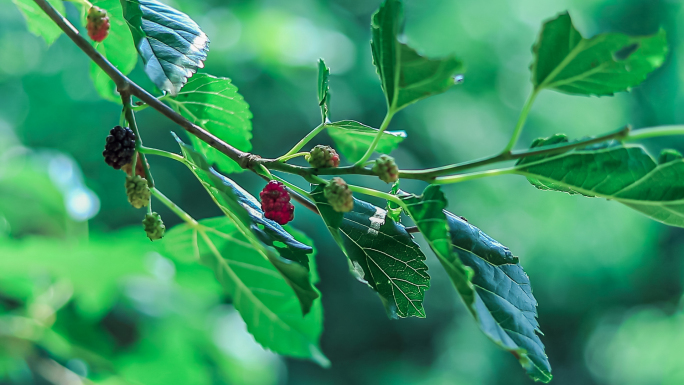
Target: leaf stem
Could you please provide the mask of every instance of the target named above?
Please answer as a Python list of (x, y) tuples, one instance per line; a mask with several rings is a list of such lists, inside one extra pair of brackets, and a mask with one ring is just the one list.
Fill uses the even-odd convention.
[(527, 99), (521, 111), (521, 113), (517, 122), (513, 133), (508, 143), (502, 152), (502, 153), (506, 153), (511, 151), (516, 145), (523, 130), (525, 122), (535, 100), (539, 90), (535, 88), (530, 94)]
[(185, 164), (187, 161), (181, 156), (177, 154), (158, 149), (141, 146), (139, 152), (144, 154), (160, 156), (172, 159)]
[(666, 126), (662, 126), (643, 128), (630, 132), (629, 135), (624, 138), (623, 141), (629, 142), (656, 137), (664, 136), (679, 135), (684, 135), (684, 125), (668, 125)]
[(291, 183), (286, 180), (275, 175), (273, 175), (273, 178), (278, 181), (282, 183), (291, 190), (296, 192), (298, 194), (306, 198), (306, 199), (313, 200), (310, 194), (310, 193), (299, 187)]
[[(134, 113), (131, 108), (131, 95), (125, 92), (120, 94), (121, 95), (125, 117), (136, 137), (135, 142), (136, 152), (140, 152), (142, 145), (142, 141), (140, 133), (137, 126)], [(144, 154), (140, 153), (141, 161), (147, 182), (149, 187), (152, 188), (155, 186), (154, 181)], [(135, 175), (135, 170), (138, 164), (132, 164), (132, 174)]]
[[(150, 107), (150, 105), (146, 103), (141, 102), (137, 102), (141, 104), (137, 104), (131, 107), (136, 112), (141, 111), (149, 107)], [(171, 99), (169, 99), (172, 96), (168, 93), (156, 98), (159, 101), (163, 101), (167, 99), (170, 101), (174, 101)]]
[(376, 190), (359, 186), (353, 185), (348, 185), (349, 189), (353, 192), (361, 193), (362, 194), (379, 198), (396, 203), (404, 209), (407, 210), (405, 203), (401, 199), (394, 195), (386, 193)]
[(153, 196), (166, 206), (177, 215), (184, 221), (192, 227), (199, 226), (198, 222), (188, 214), (172, 201), (163, 194), (156, 188), (151, 188), (151, 192)]
[(283, 158), (286, 158), (293, 155), (299, 151), (310, 141), (322, 131), (325, 127), (325, 123), (322, 123), (316, 127), (303, 138), (289, 151), (284, 155), (277, 159), (279, 161), (283, 161)]
[(276, 159), (277, 161), (284, 162), (301, 156), (305, 156), (309, 154), (308, 152), (298, 152), (300, 153), (296, 153), (288, 155), (284, 155)]
[(395, 113), (390, 110), (387, 113), (375, 137), (366, 152), (363, 156), (359, 161), (355, 163), (354, 167), (362, 167), (369, 159), (372, 155), (380, 141), (384, 132), (388, 127)]

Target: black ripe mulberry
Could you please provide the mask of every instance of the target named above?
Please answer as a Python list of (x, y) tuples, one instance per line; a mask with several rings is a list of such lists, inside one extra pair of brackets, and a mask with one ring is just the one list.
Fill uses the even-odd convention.
[(126, 127), (117, 126), (110, 130), (110, 135), (107, 135), (105, 149), (103, 155), (107, 164), (118, 170), (123, 166), (131, 162), (135, 149), (135, 135), (132, 130)]

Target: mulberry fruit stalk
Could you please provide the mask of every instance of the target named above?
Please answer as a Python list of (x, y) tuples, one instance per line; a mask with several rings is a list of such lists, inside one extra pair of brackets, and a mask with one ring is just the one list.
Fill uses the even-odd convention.
[(340, 162), (340, 158), (336, 151), (332, 147), (328, 146), (320, 145), (316, 145), (305, 158), (312, 167), (317, 168), (334, 168), (339, 166)]
[(107, 136), (105, 148), (103, 155), (107, 164), (118, 170), (123, 166), (132, 161), (132, 157), (135, 152), (135, 141), (136, 137), (132, 130), (126, 127), (117, 126), (110, 130), (110, 134)]
[(108, 35), (110, 27), (110, 22), (106, 10), (100, 8), (96, 6), (92, 6), (89, 10), (87, 16), (87, 21), (86, 28), (88, 32), (89, 37), (93, 40), (97, 42), (102, 42)]
[(147, 214), (142, 222), (146, 233), (148, 237), (151, 241), (157, 240), (163, 238), (166, 228), (159, 214), (155, 212), (150, 213), (152, 214)]
[(265, 217), (274, 221), (282, 225), (284, 225), (294, 219), (294, 207), (290, 202), (290, 196), (284, 185), (280, 182), (271, 180), (260, 193), (261, 205)]
[[(140, 176), (141, 178), (145, 178), (145, 173), (143, 165), (143, 161), (144, 157), (142, 156), (138, 156), (136, 165), (135, 170), (136, 175)], [(121, 170), (125, 172), (128, 176), (132, 176), (132, 161), (128, 163), (121, 167)], [(144, 162), (147, 163), (148, 170), (150, 166), (148, 162)]]
[(348, 212), (353, 209), (354, 203), (352, 193), (347, 184), (342, 178), (335, 177), (324, 187), (324, 196), (335, 211), (340, 212)]

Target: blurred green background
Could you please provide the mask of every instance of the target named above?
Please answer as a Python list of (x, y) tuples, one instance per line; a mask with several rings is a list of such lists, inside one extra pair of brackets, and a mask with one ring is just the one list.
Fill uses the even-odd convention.
[[(119, 121), (120, 107), (98, 97), (88, 77), (90, 62), (64, 35), (51, 46), (27, 32), (24, 20), (10, 0), (0, 0), (0, 384), (77, 384), (83, 374), (103, 384), (531, 384), (516, 360), (482, 336), (434, 258), (428, 258), (433, 283), (425, 302), (427, 319), (388, 320), (377, 296), (348, 273), (347, 263), (318, 217), (299, 206), (294, 225), (315, 240), (325, 320), (322, 348), (333, 363), (327, 371), (311, 363), (276, 356), (257, 345), (207, 268), (171, 262), (147, 239), (139, 224), (143, 214), (126, 203), (122, 173), (106, 166), (101, 157), (105, 134)], [(684, 384), (684, 311), (681, 300), (684, 277), (684, 230), (659, 224), (617, 203), (536, 190), (522, 177), (504, 176), (447, 186), (450, 210), (466, 218), (517, 254), (531, 279), (539, 307), (539, 319), (556, 384)], [(635, 128), (684, 122), (683, 28), (684, 10), (677, 0), (406, 0), (406, 39), (427, 56), (455, 54), (468, 64), (464, 84), (419, 103), (396, 116), (390, 129), (407, 131), (409, 138), (393, 153), (402, 169), (431, 167), (489, 155), (505, 146), (530, 87), (531, 48), (543, 21), (567, 9), (585, 37), (608, 31), (639, 35), (666, 28), (671, 49), (667, 63), (631, 92), (604, 98), (569, 96), (545, 90), (537, 99), (519, 146), (560, 131), (574, 137), (603, 133), (631, 123)], [(317, 58), (324, 57), (332, 72), (332, 120), (354, 119), (378, 127), (385, 113), (385, 102), (371, 61), (369, 19), (379, 0), (212, 0), (165, 2), (191, 15), (212, 39), (204, 72), (232, 78), (254, 112), (254, 152), (271, 158), (283, 154), (320, 120), (315, 91)], [(150, 160), (158, 187), (197, 219), (221, 214), (185, 166), (157, 158)], [(170, 132), (183, 130), (147, 109), (137, 116), (146, 145), (178, 151)], [(258, 177), (245, 173), (231, 176), (254, 195), (264, 186)], [(684, 151), (683, 139), (670, 137), (644, 143), (654, 152), (666, 146)], [(171, 212), (156, 204), (168, 227), (180, 222)], [(421, 182), (404, 181), (401, 188), (418, 193), (425, 186)], [(349, 178), (383, 190), (387, 186), (375, 179)], [(139, 65), (131, 77), (151, 89)], [(67, 3), (68, 17), (78, 21), (78, 11)], [(316, 143), (332, 144), (324, 133)]]

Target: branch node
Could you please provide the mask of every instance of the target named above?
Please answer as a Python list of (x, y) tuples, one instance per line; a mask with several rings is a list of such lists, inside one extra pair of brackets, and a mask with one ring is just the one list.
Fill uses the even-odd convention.
[(620, 131), (616, 138), (616, 139), (620, 140), (624, 139), (628, 137), (632, 129), (631, 125), (628, 124)]
[(260, 164), (261, 156), (249, 153), (245, 153), (240, 155), (238, 159), (238, 163), (241, 168), (246, 169), (252, 170)]

